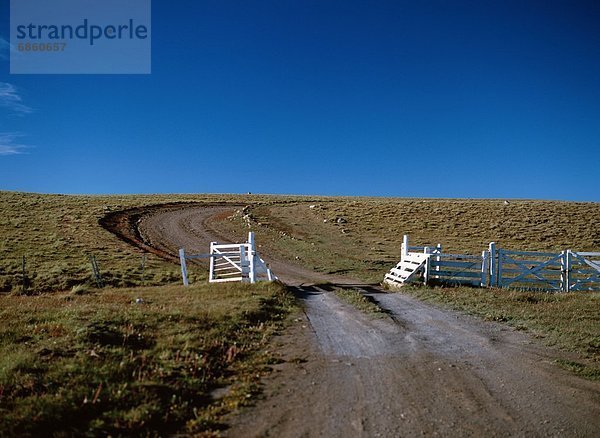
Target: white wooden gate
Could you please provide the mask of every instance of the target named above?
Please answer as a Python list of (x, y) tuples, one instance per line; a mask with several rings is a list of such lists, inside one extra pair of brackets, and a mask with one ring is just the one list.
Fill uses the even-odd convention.
[(567, 268), (565, 281), (568, 286), (568, 290), (574, 291), (581, 290), (600, 290), (600, 252), (575, 252), (568, 250), (566, 253), (566, 264)]
[(497, 287), (506, 287), (540, 289), (561, 291), (566, 290), (564, 273), (567, 273), (564, 257), (564, 252), (558, 253), (549, 253), (525, 251), (511, 251), (499, 248), (496, 253), (494, 262), (497, 263), (496, 276), (492, 281)]
[(248, 242), (236, 244), (220, 244), (211, 241), (209, 254), (186, 255), (184, 249), (180, 249), (179, 252), (183, 283), (187, 286), (189, 284), (188, 280), (186, 260), (194, 259), (209, 258), (210, 267), (209, 272), (209, 282), (230, 282), (237, 281), (254, 283), (261, 280), (272, 281), (277, 279), (265, 262), (257, 253), (255, 249), (254, 232), (249, 232)]
[(577, 252), (566, 250), (559, 253), (527, 252), (498, 249), (495, 257), (491, 262), (496, 264), (496, 275), (491, 282), (497, 287), (510, 287), (564, 291), (581, 291), (585, 290), (594, 291), (600, 290), (600, 252)]
[(482, 251), (481, 255), (454, 254), (443, 253), (440, 244), (433, 248), (412, 246), (408, 245), (408, 236), (404, 236), (401, 261), (385, 275), (384, 282), (393, 285), (400, 285), (412, 281), (421, 280), (426, 284), (444, 284), (503, 287), (557, 291), (578, 291), (583, 290), (596, 291), (600, 290), (600, 252), (576, 252), (568, 250), (557, 253), (525, 251), (514, 251), (497, 248), (494, 242), (490, 243), (488, 250)]
[(440, 254), (435, 258), (431, 258), (429, 263), (430, 268), (426, 277), (426, 282), (432, 284), (442, 284), (461, 285), (482, 286), (486, 285), (487, 274), (488, 252), (484, 251), (482, 256), (463, 254), (452, 254), (444, 253)]

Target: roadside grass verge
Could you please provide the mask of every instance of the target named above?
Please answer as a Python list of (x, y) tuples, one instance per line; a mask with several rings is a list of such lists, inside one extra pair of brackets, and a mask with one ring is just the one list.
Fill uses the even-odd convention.
[(495, 321), (507, 324), (521, 330), (526, 330), (546, 344), (577, 353), (583, 357), (586, 363), (558, 359), (557, 364), (581, 376), (594, 380), (600, 380), (600, 293), (581, 292), (573, 293), (555, 293), (537, 292), (502, 289), (486, 289), (463, 287), (434, 288), (415, 286), (404, 286), (400, 290), (423, 300), (442, 304), (451, 308), (469, 313), (490, 321)]
[(379, 317), (384, 317), (386, 314), (381, 308), (367, 298), (356, 289), (348, 288), (336, 288), (334, 291), (335, 295), (358, 310), (364, 313)]
[(136, 435), (151, 436), (177, 434), (215, 433), (223, 426), (219, 419), (227, 412), (247, 403), (255, 395), (260, 376), (272, 359), (266, 348), (267, 340), (280, 329), (294, 302), (281, 284), (262, 283), (255, 285), (232, 284), (218, 285), (198, 284), (191, 287), (149, 287), (132, 290), (112, 288), (28, 296), (0, 295), (0, 432), (8, 436)]

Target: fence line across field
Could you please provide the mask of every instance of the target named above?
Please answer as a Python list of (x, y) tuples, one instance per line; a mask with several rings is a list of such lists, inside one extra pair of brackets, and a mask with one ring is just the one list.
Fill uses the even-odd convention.
[(184, 249), (179, 250), (182, 279), (185, 286), (189, 285), (187, 265), (186, 260), (203, 259), (208, 258), (210, 266), (209, 271), (209, 282), (230, 282), (237, 281), (254, 283), (258, 281), (273, 281), (277, 279), (265, 262), (257, 253), (255, 247), (254, 233), (249, 231), (248, 241), (244, 243), (228, 244), (220, 244), (211, 241), (209, 254), (196, 254), (190, 255), (186, 254)]
[(419, 246), (410, 246), (408, 236), (404, 235), (400, 262), (385, 275), (384, 282), (393, 285), (399, 285), (420, 279), (426, 284), (441, 284), (464, 285), (487, 287), (507, 287), (525, 289), (538, 289), (558, 291), (600, 290), (600, 252), (579, 252), (567, 250), (556, 253), (549, 252), (515, 251), (498, 248), (493, 241), (480, 255), (443, 253), (441, 243), (435, 247)]

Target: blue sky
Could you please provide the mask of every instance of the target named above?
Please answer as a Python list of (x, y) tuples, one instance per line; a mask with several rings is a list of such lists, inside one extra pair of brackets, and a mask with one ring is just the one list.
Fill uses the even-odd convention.
[(566, 1), (254, 1), (153, 0), (152, 4), (152, 75), (9, 75), (9, 0), (0, 0), (0, 189), (56, 193), (282, 193), (297, 194), (558, 199), (600, 202), (600, 2)]

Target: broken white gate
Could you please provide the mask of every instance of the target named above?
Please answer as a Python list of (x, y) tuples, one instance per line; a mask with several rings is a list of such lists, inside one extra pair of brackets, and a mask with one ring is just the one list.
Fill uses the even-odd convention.
[(273, 281), (277, 279), (265, 262), (257, 253), (255, 248), (254, 233), (249, 231), (248, 241), (244, 243), (228, 244), (220, 244), (211, 241), (209, 254), (186, 255), (184, 249), (180, 249), (179, 252), (182, 276), (184, 285), (188, 285), (187, 265), (186, 260), (208, 258), (210, 266), (209, 273), (209, 282), (233, 282), (233, 281), (254, 283), (257, 281)]

